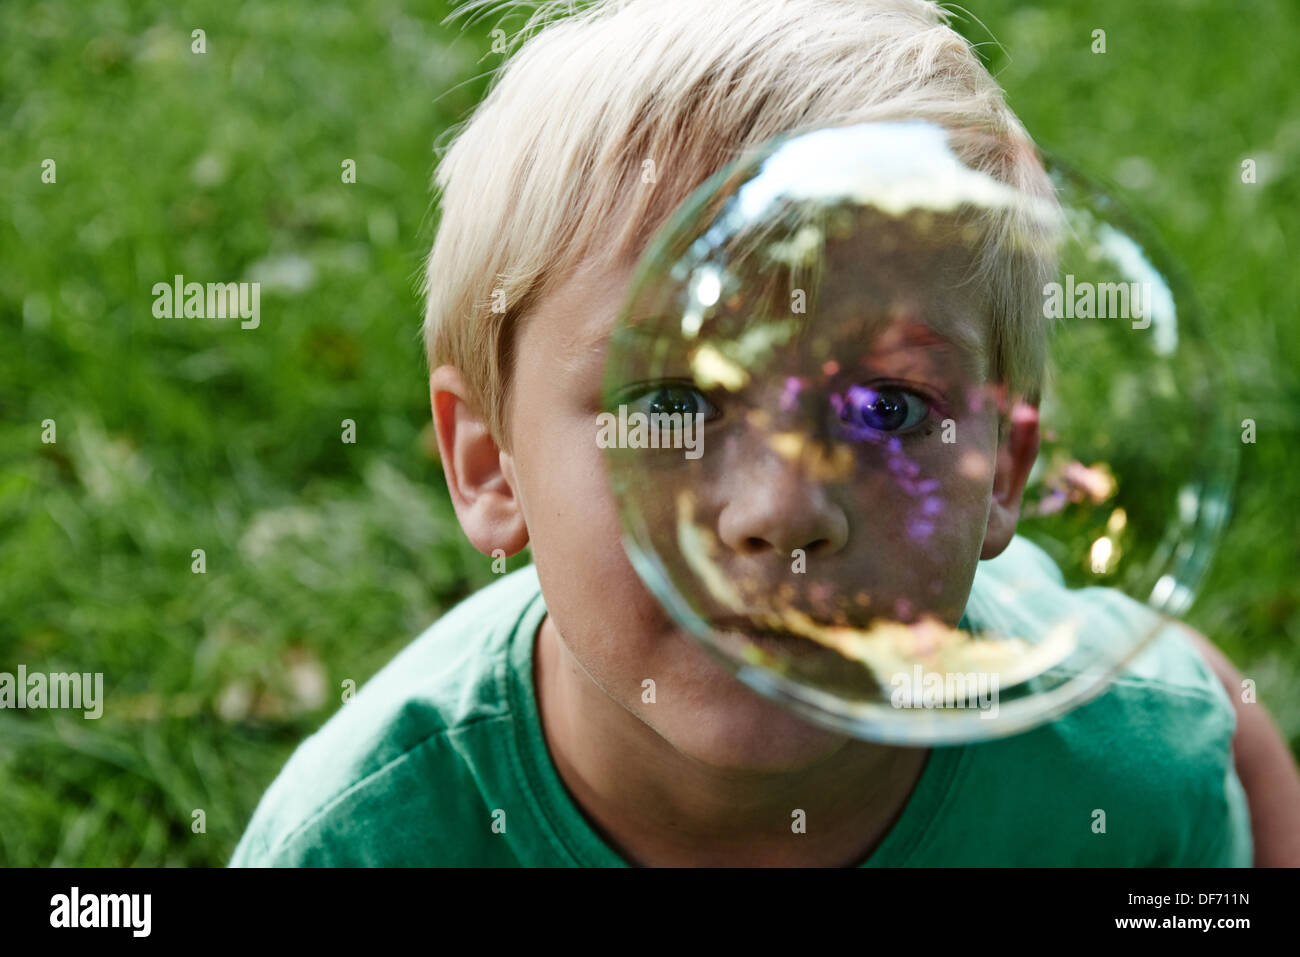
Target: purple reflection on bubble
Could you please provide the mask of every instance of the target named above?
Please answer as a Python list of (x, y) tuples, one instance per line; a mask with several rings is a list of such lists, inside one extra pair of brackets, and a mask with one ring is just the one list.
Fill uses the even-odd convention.
[[(782, 411), (790, 411), (795, 408), (803, 383), (799, 377), (786, 377), (784, 387), (780, 400), (780, 407)], [(840, 396), (832, 395), (832, 405)], [(840, 411), (837, 406), (836, 411)]]
[(1058, 489), (1054, 489), (1039, 502), (1035, 514), (1042, 516), (1052, 515), (1062, 510), (1066, 505), (1068, 501), (1066, 494)]
[(831, 393), (829, 397), (830, 404), (852, 440), (875, 445), (884, 445), (894, 449), (892, 438), (880, 430), (870, 426), (864, 419), (869, 419), (879, 398), (879, 394), (867, 387), (859, 385), (851, 385), (845, 394)]
[(914, 519), (908, 523), (908, 533), (911, 538), (922, 541), (930, 538), (933, 534), (935, 527), (934, 522), (923, 519)]
[(848, 401), (858, 408), (867, 408), (873, 406), (879, 398), (877, 391), (865, 386), (856, 384), (850, 386), (846, 394)]
[(938, 488), (938, 481), (934, 479), (920, 479), (910, 478), (905, 475), (897, 479), (898, 487), (914, 497), (926, 496)]

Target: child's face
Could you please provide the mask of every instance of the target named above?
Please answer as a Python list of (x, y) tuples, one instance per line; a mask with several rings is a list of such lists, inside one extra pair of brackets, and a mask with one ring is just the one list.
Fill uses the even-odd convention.
[[(803, 280), (776, 271), (764, 255), (722, 255), (671, 272), (682, 279), (647, 280), (638, 291), (631, 321), (610, 352), (605, 383), (611, 406), (696, 408), (706, 417), (693, 456), (674, 448), (625, 450), (611, 456), (610, 469), (620, 495), (636, 509), (636, 538), (696, 612), (722, 632), (772, 628), (808, 635), (815, 624), (866, 628), (872, 622), (936, 620), (954, 628), (961, 617), (984, 542), (992, 500), (1001, 391), (991, 382), (984, 287), (972, 280), (976, 251), (950, 224), (927, 218), (905, 226), (875, 217), (820, 246), (815, 295), (798, 287)], [(681, 334), (683, 289), (713, 270), (725, 270), (727, 290), (688, 335)], [(868, 696), (873, 682), (860, 667), (836, 667), (828, 651), (799, 671), (848, 684)], [(758, 639), (767, 651), (812, 652), (805, 642)]]
[[(620, 520), (608, 481), (605, 454), (596, 441), (608, 336), (626, 292), (631, 268), (585, 266), (536, 309), (519, 329), (510, 410), (512, 451), (502, 455), (503, 475), (515, 493), (552, 620), (567, 647), (596, 685), (684, 754), (714, 767), (790, 770), (822, 760), (844, 745), (845, 737), (814, 726), (752, 692), (725, 672), (673, 622), (646, 589), (624, 552)], [(918, 602), (955, 624), (967, 597), (976, 562), (999, 553), (1012, 535), (1021, 487), (1037, 443), (1016, 432), (998, 455), (998, 410), (989, 390), (975, 389), (935, 415), (932, 427), (911, 434), (907, 454), (944, 508), (925, 544), (917, 543), (914, 511), (881, 467), (883, 481), (809, 482), (799, 466), (767, 453), (744, 428), (707, 433), (705, 454), (692, 464), (678, 451), (647, 451), (697, 492), (695, 521), (716, 539), (718, 562), (728, 576), (760, 585), (755, 594), (770, 593), (791, 580), (791, 549), (811, 546), (809, 562), (820, 568), (847, 567), (879, 597)], [(948, 383), (982, 379), (981, 312), (953, 282), (921, 283), (895, 269), (875, 295), (899, 305), (865, 337), (874, 343), (863, 360), (866, 372), (880, 381), (906, 382), (939, 391)], [(946, 336), (935, 336), (921, 318), (941, 315)], [(945, 443), (940, 418), (952, 418), (958, 441)], [(655, 703), (643, 703), (643, 680), (655, 680)], [(924, 288), (923, 302), (901, 295), (902, 288)], [(942, 271), (950, 264), (938, 260), (909, 267)], [(973, 331), (974, 352), (953, 344)]]

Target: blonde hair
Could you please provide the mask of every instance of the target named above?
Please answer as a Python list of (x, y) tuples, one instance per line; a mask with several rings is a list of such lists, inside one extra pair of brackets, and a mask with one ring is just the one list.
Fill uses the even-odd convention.
[[(593, 0), (533, 0), (530, 19), (512, 39), (517, 49), (497, 73), (488, 96), (459, 128), (435, 172), (435, 190), (441, 194), (441, 221), (426, 267), (424, 332), (430, 365), (452, 364), (466, 380), (495, 439), (508, 448), (508, 397), (518, 322), (590, 255), (613, 263), (634, 255), (690, 192), (729, 161), (777, 135), (860, 122), (915, 119), (991, 134), (966, 162), (1006, 184), (1038, 197), (1052, 192), (1024, 130), (968, 42), (949, 26), (950, 12), (925, 0)], [(1043, 322), (1013, 321), (1042, 289), (1041, 270), (1017, 268), (1022, 277), (994, 287), (993, 374), (1035, 396), (1046, 350)], [(522, 9), (524, 3), (472, 0), (459, 13)], [(645, 161), (654, 161), (655, 184), (648, 188), (641, 180)]]

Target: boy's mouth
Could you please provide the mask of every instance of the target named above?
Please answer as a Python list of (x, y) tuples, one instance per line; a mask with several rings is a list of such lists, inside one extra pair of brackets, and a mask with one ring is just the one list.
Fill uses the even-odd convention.
[(928, 616), (913, 624), (877, 620), (865, 628), (841, 624), (829, 625), (791, 608), (783, 613), (757, 613), (751, 616), (725, 616), (714, 619), (712, 624), (719, 643), (744, 659), (753, 661), (755, 653), (769, 666), (792, 665), (799, 673), (816, 674), (824, 682), (834, 682), (848, 693), (861, 692), (863, 688), (887, 689), (894, 677), (919, 665), (927, 670), (944, 673), (997, 673), (1003, 689), (1022, 682), (1063, 661), (1076, 648), (1077, 621), (1062, 621), (1035, 642), (1013, 636), (975, 635)]
[(737, 658), (790, 675), (828, 691), (854, 700), (876, 700), (881, 692), (881, 685), (873, 673), (861, 663), (845, 657), (840, 650), (805, 635), (797, 634), (785, 628), (760, 623), (769, 615), (719, 617), (711, 621), (716, 643)]

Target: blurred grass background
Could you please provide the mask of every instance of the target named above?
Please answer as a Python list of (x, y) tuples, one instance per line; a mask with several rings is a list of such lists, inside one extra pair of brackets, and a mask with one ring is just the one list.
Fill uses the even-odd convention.
[[(451, 604), (493, 576), (459, 532), (432, 447), (416, 286), (436, 220), (428, 192), (435, 140), (485, 92), (494, 20), (444, 25), (448, 2), (10, 1), (0, 7), (0, 172), (0, 670), (104, 672), (107, 704), (99, 722), (72, 712), (0, 711), (0, 865), (224, 865), (261, 793), (297, 743), (340, 706), (343, 681), (361, 683)], [(1210, 321), (1211, 346), (1242, 384), (1236, 404), (1258, 423), (1258, 444), (1244, 446), (1234, 520), (1190, 621), (1226, 649), (1300, 751), (1300, 519), (1297, 514), (1300, 389), (1300, 272), (1294, 265), (1300, 190), (1300, 14), (1292, 0), (1261, 0), (1243, 12), (1222, 1), (1035, 3), (987, 0), (959, 26), (976, 43), (1038, 141), (1122, 187), (1128, 203), (1155, 225), (1196, 288)], [(262, 325), (153, 317), (151, 287), (179, 272), (191, 281), (261, 280)], [(342, 419), (356, 420), (357, 444), (340, 442)], [(191, 30), (206, 30), (207, 53), (191, 53)], [(44, 158), (57, 160), (57, 183), (40, 182)], [(1107, 30), (1107, 53), (1091, 53), (1093, 29)], [(1243, 159), (1256, 160), (1258, 183), (1241, 183)], [(57, 444), (41, 443), (42, 420), (56, 420)], [(341, 183), (341, 162), (356, 160), (357, 183)], [(194, 548), (206, 550), (206, 574), (190, 572)], [(207, 831), (193, 832), (194, 810), (203, 809)]]

